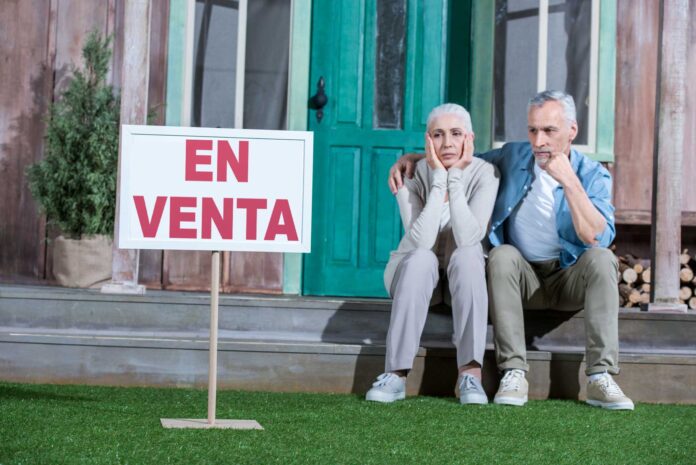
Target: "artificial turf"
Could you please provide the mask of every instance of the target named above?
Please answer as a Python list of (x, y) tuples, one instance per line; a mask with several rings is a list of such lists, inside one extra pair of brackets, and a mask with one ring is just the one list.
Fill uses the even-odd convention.
[(225, 391), (218, 392), (217, 419), (257, 419), (266, 430), (260, 431), (208, 430), (169, 430), (161, 428), (159, 418), (206, 418), (207, 392), (201, 390), (39, 385), (0, 383), (0, 464), (344, 464), (505, 464), (696, 464), (696, 406), (638, 404), (634, 412), (609, 412), (572, 401), (531, 401), (523, 408), (495, 406), (460, 406), (454, 398), (413, 397), (391, 405), (367, 403), (358, 395), (297, 394)]

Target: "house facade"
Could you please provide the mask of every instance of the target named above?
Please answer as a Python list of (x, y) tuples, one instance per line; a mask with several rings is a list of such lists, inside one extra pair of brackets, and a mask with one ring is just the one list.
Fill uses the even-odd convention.
[[(525, 101), (539, 89), (564, 89), (576, 97), (581, 130), (576, 147), (609, 167), (614, 176), (614, 199), (618, 229), (616, 249), (649, 258), (660, 22), (660, 1), (648, 0), (151, 0), (148, 106), (154, 115), (152, 124), (303, 130), (315, 132), (312, 254), (223, 253), (222, 292), (327, 296), (386, 297), (381, 278), (384, 267), (402, 232), (396, 205), (386, 185), (388, 167), (403, 153), (421, 150), (426, 117), (431, 107), (449, 100), (471, 109), (478, 152), (499, 146), (505, 141), (525, 139)], [(23, 170), (42, 157), (46, 107), (61, 92), (71, 63), (79, 62), (82, 43), (93, 28), (114, 36), (111, 83), (120, 87), (123, 55), (128, 38), (123, 37), (124, 0), (22, 0), (0, 4), (0, 63), (0, 173), (3, 181), (0, 185), (0, 281), (8, 283), (51, 283), (52, 228), (46, 224), (28, 190)], [(207, 290), (210, 284), (210, 253), (142, 250), (139, 281), (152, 289)], [(690, 150), (696, 140), (696, 88), (688, 87), (682, 191), (682, 247), (696, 246), (696, 164), (696, 158)], [(692, 6), (687, 60), (688, 76), (696, 72), (696, 7)], [(328, 97), (321, 110), (309, 102), (320, 91)]]

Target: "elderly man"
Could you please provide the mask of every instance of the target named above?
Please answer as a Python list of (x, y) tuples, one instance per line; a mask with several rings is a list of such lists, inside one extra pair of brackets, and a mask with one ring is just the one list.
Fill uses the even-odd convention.
[[(617, 263), (613, 253), (607, 249), (615, 235), (613, 208), (611, 204), (611, 175), (601, 165), (570, 147), (578, 131), (574, 101), (570, 95), (557, 91), (544, 91), (533, 97), (528, 106), (528, 143), (507, 143), (501, 148), (477, 156), (496, 165), (500, 172), (501, 182), (492, 216), (488, 238), (493, 248), (488, 254), (487, 272), (490, 316), (494, 326), (496, 362), (503, 375), (494, 403), (521, 406), (527, 402), (528, 384), (525, 378), (529, 368), (526, 358), (523, 311), (549, 308), (573, 311), (585, 308), (587, 404), (610, 409), (632, 410), (635, 406), (614, 381), (612, 375), (618, 374), (618, 308)], [(414, 159), (421, 157), (410, 155), (402, 158), (391, 169), (389, 182), (393, 193), (402, 184), (401, 171), (410, 176)]]

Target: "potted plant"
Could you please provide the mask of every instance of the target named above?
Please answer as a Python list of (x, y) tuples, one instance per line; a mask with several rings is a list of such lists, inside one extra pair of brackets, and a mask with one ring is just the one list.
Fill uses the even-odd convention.
[(84, 69), (74, 69), (68, 86), (49, 110), (44, 158), (30, 167), (27, 172), (30, 190), (47, 216), (48, 222), (57, 226), (62, 234), (54, 241), (53, 262), (53, 273), (59, 284), (70, 287), (88, 287), (111, 277), (111, 248), (115, 214), (120, 102), (112, 87), (105, 82), (111, 56), (110, 38), (103, 38), (96, 32), (91, 32), (83, 48)]

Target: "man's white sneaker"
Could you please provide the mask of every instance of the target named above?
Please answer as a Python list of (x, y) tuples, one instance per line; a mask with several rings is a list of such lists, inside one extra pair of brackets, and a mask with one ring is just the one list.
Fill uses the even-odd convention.
[(587, 386), (587, 398), (586, 402), (590, 405), (613, 410), (634, 410), (634, 405), (630, 398), (626, 396), (610, 374), (605, 372), (600, 375), (593, 380), (589, 380)]
[(387, 403), (405, 399), (406, 395), (405, 389), (406, 387), (405, 379), (394, 373), (383, 373), (377, 377), (377, 380), (373, 383), (372, 388), (366, 393), (366, 400)]
[(455, 390), (455, 394), (459, 399), (461, 404), (488, 404), (488, 399), (486, 395), (479, 379), (469, 374), (463, 374), (459, 376)]
[(525, 371), (518, 369), (512, 369), (506, 371), (501, 381), (497, 392), (494, 399), (494, 403), (498, 404), (518, 406), (524, 406), (528, 399), (528, 383), (525, 378)]

